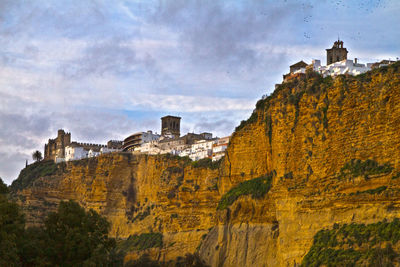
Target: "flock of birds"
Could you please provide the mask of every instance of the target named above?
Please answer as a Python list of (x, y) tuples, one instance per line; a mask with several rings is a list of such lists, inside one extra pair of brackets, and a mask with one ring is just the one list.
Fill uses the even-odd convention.
[[(337, 1), (328, 2), (329, 5), (333, 6), (336, 12), (341, 12), (345, 9), (350, 9), (354, 10), (355, 8), (358, 12), (362, 12), (366, 14), (370, 14), (374, 12), (378, 9), (387, 9), (386, 3), (391, 0), (384, 1), (378, 0), (361, 0), (356, 3), (343, 0), (335, 0)], [(312, 22), (313, 15), (311, 15), (312, 11), (314, 7), (312, 4), (306, 3), (302, 3), (302, 10), (304, 14), (303, 21), (304, 23), (308, 23)], [(357, 40), (361, 39), (361, 33), (357, 32), (356, 34), (352, 34), (345, 37), (348, 39)], [(310, 33), (304, 30), (303, 35), (304, 39), (311, 39), (312, 37)], [(325, 30), (323, 26), (319, 26), (320, 32)], [(392, 1), (398, 1), (394, 0)]]

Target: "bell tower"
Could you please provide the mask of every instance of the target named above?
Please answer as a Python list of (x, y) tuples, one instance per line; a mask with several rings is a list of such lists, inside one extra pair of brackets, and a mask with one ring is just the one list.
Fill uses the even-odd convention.
[(338, 38), (338, 41), (335, 41), (334, 44), (331, 49), (326, 49), (327, 53), (327, 65), (329, 65), (339, 61), (346, 60), (348, 52), (346, 48), (343, 47), (343, 41), (340, 41)]
[(172, 116), (168, 115), (161, 118), (161, 135), (163, 136), (168, 135), (172, 135), (175, 137), (180, 137), (180, 123), (181, 117)]

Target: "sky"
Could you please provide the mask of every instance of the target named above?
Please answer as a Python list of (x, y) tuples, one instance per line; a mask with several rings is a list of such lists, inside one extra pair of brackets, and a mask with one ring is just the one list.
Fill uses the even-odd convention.
[(337, 0), (333, 1), (323, 0), (226, 1), (206, 0), (137, 1), (43, 0), (22, 1), (16, 0), (0, 0), (0, 176), (8, 185), (16, 178), (27, 160), (31, 163), (33, 150), (43, 151), (47, 139), (56, 137), (58, 128), (70, 132), (74, 141), (97, 143), (105, 143), (111, 139), (122, 140), (134, 132), (152, 130), (160, 133), (160, 116), (175, 115), (182, 117), (181, 132), (210, 132), (219, 137), (230, 135), (241, 120), (247, 119), (261, 96), (271, 94), (275, 84), (282, 82), (282, 75), (288, 72), (290, 65), (300, 60), (310, 63), (312, 59), (320, 59), (326, 64), (326, 51), (339, 37), (349, 51), (349, 59), (358, 58), (361, 63), (373, 62), (383, 59), (400, 57), (400, 0)]

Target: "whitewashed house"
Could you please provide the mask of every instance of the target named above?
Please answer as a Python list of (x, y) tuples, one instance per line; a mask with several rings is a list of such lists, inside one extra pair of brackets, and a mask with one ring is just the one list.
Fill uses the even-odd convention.
[(370, 64), (364, 65), (366, 64), (361, 64), (357, 62), (357, 59), (353, 60), (345, 59), (344, 60), (332, 63), (332, 64), (325, 66), (321, 66), (321, 64), (320, 60), (313, 60), (313, 69), (324, 77), (329, 76), (336, 76), (345, 74), (352, 75), (358, 75), (366, 72), (370, 70), (371, 70)]
[(89, 157), (88, 156), (88, 151), (83, 148), (84, 147), (76, 146), (68, 146), (66, 147), (65, 148), (65, 161), (78, 160)]

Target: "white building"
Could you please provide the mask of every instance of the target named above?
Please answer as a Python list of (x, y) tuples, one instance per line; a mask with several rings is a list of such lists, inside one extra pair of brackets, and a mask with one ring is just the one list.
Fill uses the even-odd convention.
[(203, 158), (209, 157), (211, 158), (212, 157), (212, 153), (213, 145), (214, 144), (218, 141), (214, 139), (215, 140), (203, 140), (195, 141), (195, 143), (191, 145), (191, 151), (188, 157), (194, 161), (196, 161)]
[(135, 147), (134, 150), (135, 152), (139, 152), (149, 154), (151, 155), (162, 154), (161, 152), (162, 152), (159, 146), (159, 142), (158, 140), (154, 140), (149, 142), (143, 143), (139, 146)]
[(87, 157), (90, 158), (99, 156), (101, 154), (100, 151), (97, 151), (93, 149), (90, 149), (88, 152)]
[(104, 147), (100, 148), (100, 154), (105, 154), (115, 152), (121, 151), (121, 149), (113, 148)]
[(76, 146), (68, 146), (66, 147), (65, 148), (65, 161), (78, 160), (89, 157), (88, 156), (88, 151), (83, 148), (84, 147)]
[(332, 63), (332, 64), (325, 66), (321, 66), (321, 64), (320, 60), (313, 60), (313, 69), (324, 77), (329, 76), (336, 76), (345, 74), (352, 75), (358, 75), (366, 72), (370, 70), (371, 70), (370, 64), (364, 65), (366, 64), (361, 64), (357, 62), (357, 59), (353, 60), (344, 59), (344, 60)]
[(231, 136), (229, 136), (218, 139), (217, 141), (214, 145), (213, 143), (212, 158), (212, 160), (215, 161), (220, 160), (224, 155), (225, 157), (225, 151), (227, 148), (229, 143), (230, 137)]
[(140, 147), (142, 144), (150, 142), (159, 140), (161, 136), (156, 133), (154, 135), (151, 130), (146, 132), (141, 132), (135, 133), (125, 139), (123, 143), (123, 150), (127, 151), (129, 150), (134, 152), (135, 148)]

